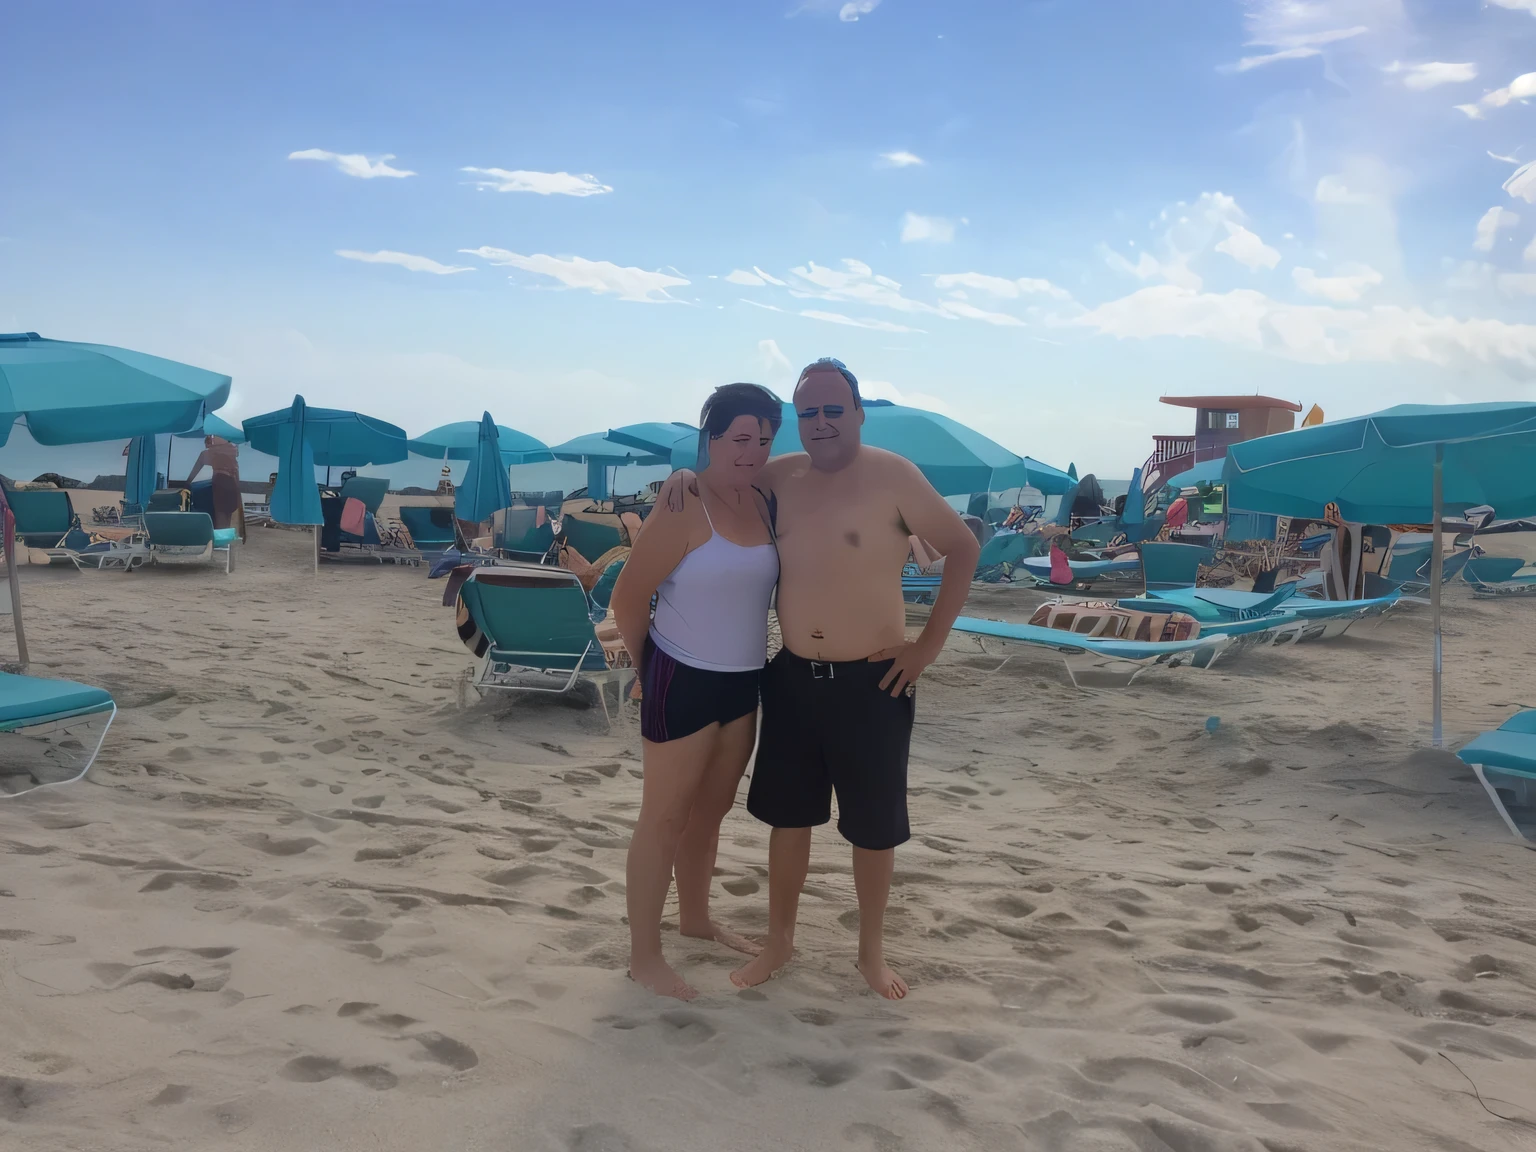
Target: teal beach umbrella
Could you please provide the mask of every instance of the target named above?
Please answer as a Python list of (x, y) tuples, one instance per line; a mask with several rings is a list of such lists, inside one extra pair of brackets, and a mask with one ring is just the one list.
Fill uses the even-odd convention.
[(307, 407), (301, 396), (295, 396), (292, 406), (284, 411), (287, 419), (279, 424), (262, 425), (271, 429), (271, 449), (259, 449), (279, 458), (277, 477), (269, 500), (272, 519), (279, 523), (297, 525), (322, 525), (324, 521), (318, 487), (315, 480), (315, 455), (308, 438)]
[[(310, 447), (315, 465), (326, 467), (356, 467), (393, 463), (405, 460), (409, 452), (408, 438), (402, 429), (388, 422), (352, 411), (305, 407), (303, 415), (304, 438)], [(248, 443), (254, 450), (271, 455), (280, 455), (280, 430), (292, 424), (293, 407), (250, 418), (243, 424)], [(295, 408), (302, 398), (295, 397)]]
[(642, 450), (654, 455), (670, 458), (673, 450), (683, 440), (697, 440), (700, 429), (682, 422), (651, 422), (624, 426), (607, 430), (606, 439), (615, 443)]
[(207, 411), (226, 403), (231, 382), (228, 376), (154, 356), (110, 346), (45, 339), (34, 333), (0, 334), (0, 446), (6, 442), (16, 421), (24, 420), (33, 439), (44, 446), (86, 443), (181, 431), (198, 425)]
[(140, 436), (131, 440), (128, 447), (124, 497), (124, 504), (146, 505), (157, 486), (156, 446), (154, 436)]
[[(480, 441), (482, 421), (460, 421), (439, 426), (409, 441), (409, 451), (417, 455), (438, 459), (468, 460), (473, 457)], [(502, 461), (506, 465), (542, 463), (555, 459), (548, 447), (533, 436), (503, 425), (496, 425)]]
[(178, 438), (187, 439), (203, 438), (208, 435), (216, 436), (236, 445), (245, 443), (246, 439), (243, 429), (231, 424), (215, 413), (210, 412), (205, 415), (199, 426), (175, 433)]
[(585, 463), (587, 468), (587, 491), (589, 498), (600, 501), (609, 498), (608, 469), (628, 465), (669, 464), (669, 457), (650, 450), (616, 442), (601, 433), (592, 433), (570, 440), (549, 449), (556, 459)]
[(479, 436), (476, 449), (470, 457), (463, 482), (455, 491), (455, 514), (459, 519), (477, 523), (490, 519), (495, 512), (510, 506), (512, 502), (508, 465), (503, 461), (499, 440), (499, 429), (487, 411), (479, 424)]
[(1495, 403), (1465, 405), (1401, 405), (1374, 414), (1285, 432), (1229, 446), (1222, 477), (1229, 509), (1283, 516), (1322, 518), (1328, 503), (1336, 503), (1344, 520), (1380, 524), (1429, 522), (1433, 529), (1430, 589), (1434, 630), (1432, 736), (1435, 746), (1442, 744), (1442, 637), (1440, 604), (1443, 570), (1442, 517), (1490, 504), (1502, 520), (1536, 514), (1536, 403)]

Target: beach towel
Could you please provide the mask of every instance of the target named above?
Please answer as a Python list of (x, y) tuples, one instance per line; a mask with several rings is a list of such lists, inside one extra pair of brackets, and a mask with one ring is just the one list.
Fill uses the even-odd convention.
[(1050, 548), (1050, 579), (1053, 584), (1069, 585), (1073, 583), (1074, 579), (1070, 563), (1066, 554), (1057, 543), (1053, 541)]
[(340, 521), (341, 531), (353, 535), (360, 536), (364, 533), (365, 525), (366, 507), (362, 500), (355, 497), (349, 497), (344, 503)]

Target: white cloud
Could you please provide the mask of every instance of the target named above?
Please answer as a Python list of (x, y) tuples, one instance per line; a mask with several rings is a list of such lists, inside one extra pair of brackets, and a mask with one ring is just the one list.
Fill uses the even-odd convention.
[(1536, 160), (1522, 166), (1505, 181), (1502, 187), (1512, 197), (1536, 204)]
[(760, 340), (757, 345), (757, 353), (760, 366), (766, 377), (770, 380), (782, 382), (794, 380), (794, 368), (775, 340), (771, 339)]
[(1482, 252), (1490, 252), (1495, 245), (1498, 232), (1503, 229), (1512, 228), (1519, 223), (1519, 215), (1496, 205), (1485, 212), (1476, 225), (1473, 248)]
[(833, 301), (844, 301), (886, 308), (908, 313), (934, 313), (938, 310), (932, 305), (905, 297), (901, 292), (900, 283), (888, 277), (875, 274), (870, 266), (858, 260), (844, 259), (842, 271), (809, 262), (807, 266), (791, 269), (796, 282), (791, 285), (791, 294), (801, 297), (812, 297)]
[(1507, 155), (1497, 154), (1487, 149), (1487, 155), (1492, 159), (1518, 167), (1520, 166), (1520, 162), (1516, 157)]
[(1530, 262), (1536, 262), (1536, 236), (1534, 236), (1522, 254), (1524, 260)]
[(1414, 64), (1395, 62), (1382, 70), (1389, 74), (1404, 74), (1403, 84), (1406, 88), (1417, 91), (1427, 90), (1444, 84), (1469, 82), (1478, 76), (1478, 66), (1474, 63), (1425, 62)]
[(566, 287), (584, 289), (597, 294), (613, 294), (626, 301), (656, 303), (676, 302), (666, 289), (690, 284), (687, 279), (660, 272), (653, 272), (634, 267), (622, 267), (607, 261), (593, 261), (578, 257), (563, 258), (542, 254), (527, 256), (499, 248), (484, 246), (476, 249), (462, 249), (462, 253), (478, 256), (494, 265), (511, 267), (557, 280)]
[(861, 16), (869, 14), (877, 8), (881, 0), (849, 0), (840, 7), (838, 14), (840, 22), (857, 22)]
[(955, 223), (945, 218), (923, 216), (909, 211), (903, 216), (900, 239), (904, 243), (929, 241), (939, 243), (946, 243), (953, 240), (955, 232)]
[[(1273, 32), (1257, 36), (1249, 41), (1249, 45), (1274, 47), (1277, 51), (1244, 57), (1234, 64), (1223, 66), (1221, 70), (1240, 73), (1281, 61), (1308, 58), (1321, 55), (1325, 46), (1362, 35), (1370, 30), (1364, 26), (1347, 27), (1305, 33), (1295, 32)], [(1295, 8), (1313, 7), (1306, 4), (1296, 3)]]
[(1237, 262), (1253, 272), (1261, 268), (1272, 269), (1280, 262), (1280, 253), (1263, 242), (1259, 236), (1244, 226), (1229, 220), (1223, 222), (1228, 234), (1226, 238), (1216, 244), (1215, 249), (1228, 255)]
[(839, 313), (815, 310), (803, 310), (798, 314), (803, 317), (830, 323), (887, 332), (899, 333), (920, 332), (924, 330), (875, 319), (850, 317)]
[(1294, 268), (1292, 274), (1294, 283), (1304, 293), (1337, 303), (1350, 303), (1358, 301), (1371, 288), (1379, 285), (1384, 281), (1381, 273), (1367, 266), (1358, 266), (1348, 273), (1330, 277), (1318, 276), (1313, 269), (1304, 267)]
[(1341, 204), (1368, 205), (1376, 202), (1372, 196), (1352, 191), (1345, 183), (1343, 177), (1338, 175), (1325, 175), (1319, 179), (1314, 192), (1315, 202), (1322, 204)]
[(1498, 276), (1498, 284), (1501, 290), (1509, 294), (1536, 295), (1536, 273), (1503, 273)]
[(1222, 294), (1202, 293), (1168, 284), (1144, 288), (1064, 322), (1125, 340), (1169, 336), (1201, 338), (1262, 351), (1296, 361), (1315, 363), (1428, 361), (1442, 366), (1458, 359), (1511, 362), (1536, 369), (1536, 325), (1435, 315), (1419, 308), (1381, 305), (1366, 309), (1335, 308), (1324, 305), (1282, 303), (1254, 290), (1240, 289)]
[(487, 178), (471, 182), (478, 188), (504, 192), (526, 192), (544, 195), (565, 195), (581, 197), (611, 193), (612, 187), (601, 183), (592, 174), (572, 174), (564, 171), (552, 173), (494, 168), (463, 167), (460, 171)]
[(1536, 97), (1536, 72), (1528, 72), (1517, 77), (1506, 87), (1495, 89), (1485, 94), (1477, 104), (1468, 104), (1456, 105), (1456, 109), (1465, 113), (1469, 118), (1479, 120), (1486, 118), (1486, 109), (1503, 107), (1516, 100), (1525, 100)]
[(886, 166), (899, 168), (926, 165), (926, 161), (912, 152), (903, 150), (883, 153), (879, 156)]
[(939, 306), (941, 312), (946, 316), (973, 319), (999, 326), (1025, 326), (1023, 321), (1009, 314), (983, 310), (960, 299), (949, 299), (941, 302)]
[(472, 267), (444, 265), (427, 257), (388, 250), (369, 252), (350, 250), (337, 250), (336, 255), (346, 259), (370, 263), (397, 265), (413, 272), (425, 272), (440, 275), (447, 275), (471, 271)]
[[(1144, 280), (1161, 279), (1181, 287), (1197, 290), (1203, 286), (1203, 278), (1192, 266), (1192, 261), (1213, 246), (1242, 262), (1238, 254), (1264, 264), (1272, 250), (1243, 226), (1246, 216), (1233, 197), (1219, 192), (1203, 192), (1192, 204), (1181, 201), (1162, 212), (1157, 223), (1167, 225), (1159, 242), (1161, 256), (1142, 250), (1134, 264), (1120, 253), (1106, 249), (1106, 260), (1112, 268)], [(1243, 241), (1238, 232), (1249, 234), (1253, 241)], [(1214, 243), (1219, 235), (1224, 237), (1220, 243)]]
[(401, 178), (415, 176), (415, 172), (392, 167), (386, 162), (395, 158), (394, 154), (385, 154), (373, 160), (362, 154), (341, 154), (320, 149), (308, 149), (289, 153), (288, 160), (310, 160), (330, 162), (340, 171), (355, 178), (369, 179), (381, 177)]
[(769, 274), (758, 266), (754, 265), (752, 271), (767, 283), (780, 287), (787, 287), (787, 283)]
[(1526, 11), (1536, 17), (1536, 0), (1491, 0), (1491, 3), (1504, 8), (1517, 11)]
[(762, 277), (754, 273), (737, 269), (728, 274), (725, 278), (726, 281), (737, 285), (759, 287), (765, 286), (766, 282)]
[(941, 291), (959, 288), (966, 288), (986, 293), (1000, 298), (1015, 299), (1028, 295), (1042, 294), (1063, 300), (1071, 299), (1070, 293), (1045, 279), (1031, 278), (1008, 279), (974, 272), (940, 274), (934, 278), (934, 286)]

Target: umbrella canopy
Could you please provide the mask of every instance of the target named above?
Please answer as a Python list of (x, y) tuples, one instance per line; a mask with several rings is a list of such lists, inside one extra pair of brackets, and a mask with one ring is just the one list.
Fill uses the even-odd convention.
[(549, 449), (556, 459), (587, 463), (587, 495), (594, 500), (604, 500), (609, 494), (607, 468), (628, 465), (669, 464), (669, 457), (650, 450), (620, 443), (609, 439), (603, 433), (593, 433), (575, 438)]
[(655, 455), (670, 458), (672, 451), (680, 441), (698, 438), (700, 428), (681, 422), (650, 422), (630, 425), (608, 430), (605, 439), (617, 444), (639, 449)]
[(1202, 485), (1214, 485), (1222, 482), (1222, 476), (1226, 461), (1224, 457), (1217, 457), (1197, 464), (1189, 469), (1170, 478), (1163, 483), (1165, 488), (1180, 489)]
[(1502, 519), (1536, 513), (1536, 456), (1536, 403), (1497, 403), (1447, 406), (1401, 405), (1378, 413), (1265, 437), (1230, 446), (1223, 474), (1229, 506), (1243, 511), (1321, 518), (1328, 502), (1337, 502), (1344, 520), (1384, 524), (1432, 521), (1432, 473), (1438, 449), (1443, 459), (1443, 511), (1458, 514), (1478, 505), (1492, 505)]
[(1139, 542), (1143, 537), (1146, 524), (1146, 504), (1142, 483), (1142, 469), (1138, 467), (1134, 469), (1119, 520), (1119, 526), (1126, 534), (1128, 541)]
[(197, 427), (175, 433), (178, 438), (193, 439), (210, 435), (219, 437), (233, 444), (243, 444), (246, 439), (243, 429), (231, 424), (215, 413), (206, 414)]
[(1031, 487), (1045, 495), (1062, 495), (1075, 483), (1074, 476), (1026, 456), (1021, 458), (1018, 464), (994, 472), (991, 491), (1005, 491), (1012, 488)]
[[(411, 453), (438, 459), (469, 460), (473, 457), (480, 441), (482, 421), (458, 421), (435, 428), (408, 442)], [(547, 446), (532, 436), (506, 426), (496, 425), (502, 461), (505, 465), (540, 463), (554, 458)]]
[(477, 523), (490, 519), (495, 512), (510, 506), (512, 502), (508, 465), (504, 463), (499, 441), (499, 429), (487, 411), (480, 422), (477, 446), (469, 461), (463, 482), (455, 491), (455, 514), (459, 519)]
[[(305, 407), (302, 411), (303, 437), (313, 455), (313, 463), (323, 467), (355, 467), (393, 463), (406, 459), (409, 449), (407, 436), (401, 428), (387, 422), (352, 411)], [(294, 406), (244, 420), (244, 430), (249, 443), (254, 450), (271, 455), (281, 455), (281, 430), (292, 425), (295, 411), (299, 409), (302, 398), (296, 397)]]
[(324, 520), (315, 473), (316, 460), (309, 439), (308, 409), (302, 397), (296, 396), (291, 407), (281, 412), (285, 418), (281, 423), (261, 426), (271, 428), (271, 447), (258, 449), (278, 457), (279, 464), (277, 476), (269, 501), (272, 519), (279, 523), (299, 525), (322, 525)]
[(132, 439), (128, 447), (124, 499), (125, 504), (147, 505), (151, 495), (157, 488), (156, 446), (154, 437), (146, 435)]
[[(863, 401), (865, 416), (861, 442), (899, 454), (914, 463), (941, 495), (967, 495), (977, 492), (999, 491), (1029, 485), (1048, 493), (1066, 490), (1054, 468), (1027, 461), (965, 425), (936, 413), (873, 399)], [(795, 408), (785, 403), (783, 423), (772, 445), (773, 456), (802, 451)], [(697, 442), (684, 439), (675, 445), (670, 456), (673, 467), (697, 468)]]
[(1502, 518), (1528, 516), (1536, 509), (1536, 403), (1497, 403), (1448, 406), (1402, 405), (1366, 416), (1307, 427), (1229, 446), (1223, 474), (1229, 508), (1275, 515), (1322, 518), (1329, 503), (1336, 503), (1344, 520), (1383, 524), (1431, 522), (1434, 535), (1431, 559), (1431, 599), (1434, 635), (1432, 741), (1438, 747), (1442, 740), (1441, 710), (1442, 638), (1440, 599), (1443, 572), (1442, 519), (1446, 512), (1462, 513), (1480, 505), (1491, 505)]
[(4, 445), (16, 420), (25, 419), (32, 438), (44, 446), (94, 442), (185, 430), (198, 424), (206, 410), (219, 407), (227, 400), (231, 377), (162, 358), (110, 346), (44, 339), (35, 333), (0, 334), (0, 445)]

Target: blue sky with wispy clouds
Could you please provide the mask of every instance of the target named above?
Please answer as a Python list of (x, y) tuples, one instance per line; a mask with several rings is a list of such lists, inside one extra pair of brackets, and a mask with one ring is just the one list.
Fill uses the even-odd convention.
[(1151, 433), (1185, 431), (1190, 414), (1157, 404), (1160, 394), (1264, 391), (1348, 415), (1398, 402), (1536, 398), (1536, 0), (1027, 0), (506, 4), (82, 2), (19, 0), (8, 7), (0, 85), (0, 328), (127, 345), (233, 374), (233, 417), (274, 408), (301, 390), (313, 404), (359, 408), (416, 430), (481, 412), (550, 440), (639, 419), (690, 419), (713, 384), (745, 378), (787, 390), (802, 362), (838, 354), (880, 395), (943, 408), (1025, 454), (1118, 476), (1148, 455)]

